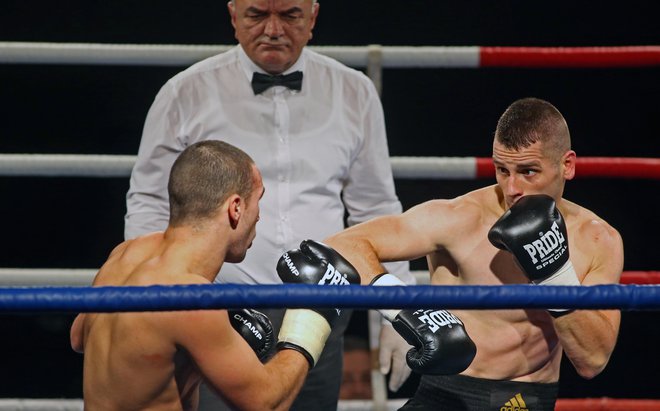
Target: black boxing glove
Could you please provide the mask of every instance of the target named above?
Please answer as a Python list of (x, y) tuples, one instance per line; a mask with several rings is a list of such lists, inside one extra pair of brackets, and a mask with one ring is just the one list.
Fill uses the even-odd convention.
[[(310, 240), (305, 240), (300, 244), (300, 248), (288, 251), (282, 255), (277, 264), (277, 271), (280, 278), (284, 283), (312, 284), (327, 285), (341, 285), (360, 284), (360, 277), (355, 268), (336, 251), (324, 244)], [(305, 355), (309, 362), (311, 368), (315, 365), (323, 349), (332, 327), (341, 314), (341, 309), (322, 309), (288, 309), (285, 314), (278, 338), (277, 349), (296, 349)]]
[[(413, 347), (407, 352), (406, 361), (409, 367), (417, 373), (431, 375), (446, 375), (457, 374), (465, 370), (472, 362), (476, 354), (476, 346), (467, 333), (463, 324), (460, 319), (450, 312), (445, 310), (379, 310), (382, 315), (391, 322), (394, 329)], [(400, 280), (391, 274), (384, 274), (377, 277), (372, 281), (372, 285), (377, 286), (406, 285)]]
[(243, 338), (251, 347), (261, 362), (265, 363), (271, 355), (271, 351), (275, 344), (275, 340), (272, 325), (268, 317), (264, 314), (258, 311), (251, 309), (228, 310), (229, 319), (232, 326)]
[[(543, 285), (581, 285), (569, 257), (569, 250), (566, 226), (562, 215), (556, 206), (554, 199), (546, 194), (523, 196), (508, 210), (499, 219), (488, 232), (488, 240), (496, 247), (511, 252), (519, 265), (532, 283)], [(550, 309), (555, 313), (566, 312), (566, 309)]]
[(581, 285), (569, 259), (569, 252), (567, 231), (563, 217), (557, 208), (555, 202), (549, 195), (529, 195), (521, 198), (508, 210), (500, 218), (493, 226), (488, 233), (488, 239), (495, 247), (511, 252), (524, 272), (534, 284), (567, 285)]
[(460, 319), (448, 311), (444, 310), (401, 310), (392, 322), (393, 328), (414, 347), (407, 352), (406, 359), (411, 369), (419, 373), (433, 375), (444, 375), (457, 374), (463, 371), (470, 365), (476, 354), (476, 346), (467, 333)]

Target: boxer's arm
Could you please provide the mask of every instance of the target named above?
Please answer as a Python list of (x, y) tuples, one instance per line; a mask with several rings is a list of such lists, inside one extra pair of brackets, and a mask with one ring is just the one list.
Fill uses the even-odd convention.
[[(593, 378), (605, 368), (614, 349), (619, 331), (621, 315), (619, 310), (576, 310), (571, 313), (553, 320), (558, 335), (565, 353), (581, 376), (585, 378)], [(583, 228), (584, 232), (577, 236), (575, 246), (576, 254), (584, 253), (593, 257), (592, 267), (582, 281), (582, 285), (613, 284), (619, 283), (624, 261), (623, 247), (622, 240), (618, 232), (602, 221), (589, 221)]]
[(128, 239), (152, 232), (163, 230), (167, 227), (169, 216), (169, 203), (167, 191), (167, 184), (171, 167), (176, 158), (185, 147), (179, 136), (179, 115), (175, 96), (169, 83), (166, 83), (157, 95), (147, 115), (140, 144), (136, 162), (133, 168), (126, 202), (127, 210), (125, 217), (125, 238)]
[(80, 353), (84, 353), (84, 343), (83, 330), (84, 314), (79, 314), (75, 318), (70, 331), (70, 342), (72, 349), (76, 352)]
[(233, 329), (226, 311), (217, 311), (205, 310), (175, 313), (175, 323), (169, 328), (175, 331), (174, 343), (186, 349), (209, 385), (236, 409), (283, 410), (288, 409), (302, 386), (310, 365), (304, 355), (294, 350), (282, 350), (275, 354), (268, 363), (262, 364), (246, 341)]
[[(411, 369), (424, 374), (455, 374), (463, 371), (470, 365), (476, 353), (476, 347), (468, 335), (461, 321), (455, 315), (443, 310), (379, 310), (381, 314), (391, 322), (395, 330), (412, 346), (407, 352), (406, 361)], [(316, 284), (356, 284), (359, 280), (359, 276), (355, 268), (335, 250), (322, 243), (307, 240), (302, 242), (300, 250), (293, 250), (285, 253), (278, 263), (277, 270), (283, 282), (298, 282)], [(400, 280), (389, 273), (377, 277), (372, 284), (376, 286), (405, 285)], [(326, 319), (336, 317), (331, 309), (328, 314), (322, 314)], [(288, 314), (288, 310), (281, 330), (285, 330)], [(306, 352), (321, 352), (317, 349)], [(309, 360), (312, 367), (315, 361)]]
[(360, 274), (362, 285), (370, 284), (374, 277), (386, 271), (381, 263), (392, 261), (407, 261), (423, 257), (451, 243), (461, 229), (458, 223), (463, 220), (467, 224), (475, 220), (473, 211), (460, 206), (460, 200), (432, 200), (416, 206), (399, 215), (380, 217), (348, 228), (324, 240), (324, 242), (336, 250), (352, 264)]

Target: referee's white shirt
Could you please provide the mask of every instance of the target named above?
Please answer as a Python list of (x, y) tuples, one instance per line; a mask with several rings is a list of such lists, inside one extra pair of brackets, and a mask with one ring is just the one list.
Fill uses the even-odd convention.
[[(260, 204), (261, 218), (257, 225), (257, 236), (244, 261), (239, 264), (224, 264), (216, 282), (247, 284), (281, 284), (275, 269), (277, 260), (285, 250), (296, 248), (303, 239), (320, 240), (344, 228), (344, 205), (348, 213), (348, 224), (352, 225), (380, 215), (401, 213), (401, 205), (395, 192), (388, 151), (382, 106), (372, 82), (362, 73), (305, 48), (299, 59), (285, 74), (301, 69), (304, 75), (302, 91), (293, 91), (277, 85), (255, 97), (250, 84), (253, 72), (264, 72), (250, 60), (241, 47), (237, 46), (225, 53), (205, 59), (173, 77), (161, 88), (147, 115), (137, 160), (130, 179), (125, 220), (125, 238), (166, 229), (169, 212), (167, 185), (170, 168), (178, 154), (191, 144), (203, 140), (222, 140), (241, 148), (253, 158), (263, 175), (265, 194)], [(406, 262), (387, 265), (388, 269), (407, 283), (414, 283)]]

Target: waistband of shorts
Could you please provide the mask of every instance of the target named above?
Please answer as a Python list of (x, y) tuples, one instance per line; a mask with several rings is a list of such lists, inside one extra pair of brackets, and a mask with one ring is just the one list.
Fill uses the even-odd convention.
[(421, 380), (422, 383), (429, 383), (432, 385), (436, 382), (441, 381), (445, 384), (449, 384), (450, 385), (455, 383), (464, 386), (465, 384), (472, 385), (479, 387), (488, 387), (496, 385), (500, 386), (523, 387), (537, 387), (541, 389), (552, 388), (558, 388), (559, 383), (551, 383), (529, 382), (505, 380), (498, 380), (468, 376), (466, 375), (459, 374), (457, 375), (450, 375), (438, 376), (424, 375)]
[(415, 398), (425, 398), (433, 402), (443, 403), (450, 399), (458, 399), (468, 407), (464, 409), (490, 409), (504, 411), (514, 411), (553, 410), (557, 398), (559, 383), (520, 382), (516, 381), (483, 379), (463, 375), (435, 376), (424, 375), (421, 380)]

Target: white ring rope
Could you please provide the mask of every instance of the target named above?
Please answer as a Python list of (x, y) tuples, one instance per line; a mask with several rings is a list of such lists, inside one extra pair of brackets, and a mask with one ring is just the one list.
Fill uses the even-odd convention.
[[(128, 44), (67, 43), (26, 42), (0, 42), (0, 63), (17, 64), (64, 64), (186, 66), (211, 56), (228, 50), (234, 46), (227, 45), (164, 45)], [(421, 46), (415, 47), (370, 45), (368, 46), (310, 46), (310, 49), (354, 67), (367, 67), (369, 63), (369, 54), (376, 50), (380, 51), (383, 68), (436, 68), (440, 67), (477, 68), (479, 64), (479, 46)]]
[[(98, 269), (92, 268), (0, 268), (0, 287), (7, 286), (91, 286)], [(648, 271), (623, 271), (620, 281), (621, 284), (660, 284), (660, 271)], [(411, 274), (415, 277), (417, 285), (430, 285), (430, 280), (429, 272), (426, 270), (412, 270)]]
[(82, 399), (0, 399), (0, 411), (83, 411), (84, 407)]
[(0, 268), (0, 286), (91, 286), (98, 269), (45, 268), (41, 269), (23, 268)]
[[(39, 269), (31, 268), (0, 268), (0, 286), (90, 286), (99, 269), (45, 268)], [(429, 276), (428, 271), (422, 270), (410, 272), (415, 276), (418, 285), (429, 284)]]
[[(129, 177), (137, 156), (125, 155), (83, 155), (61, 154), (0, 154), (0, 176), (34, 176), (57, 177)], [(458, 179), (463, 178), (472, 179), (476, 177), (475, 157), (390, 157), (395, 178), (439, 178)]]
[(390, 157), (391, 164), (394, 177), (404, 179), (473, 179), (477, 177), (476, 157)]
[(127, 155), (83, 155), (61, 154), (0, 154), (0, 176), (36, 176), (59, 177), (129, 177), (137, 156)]

